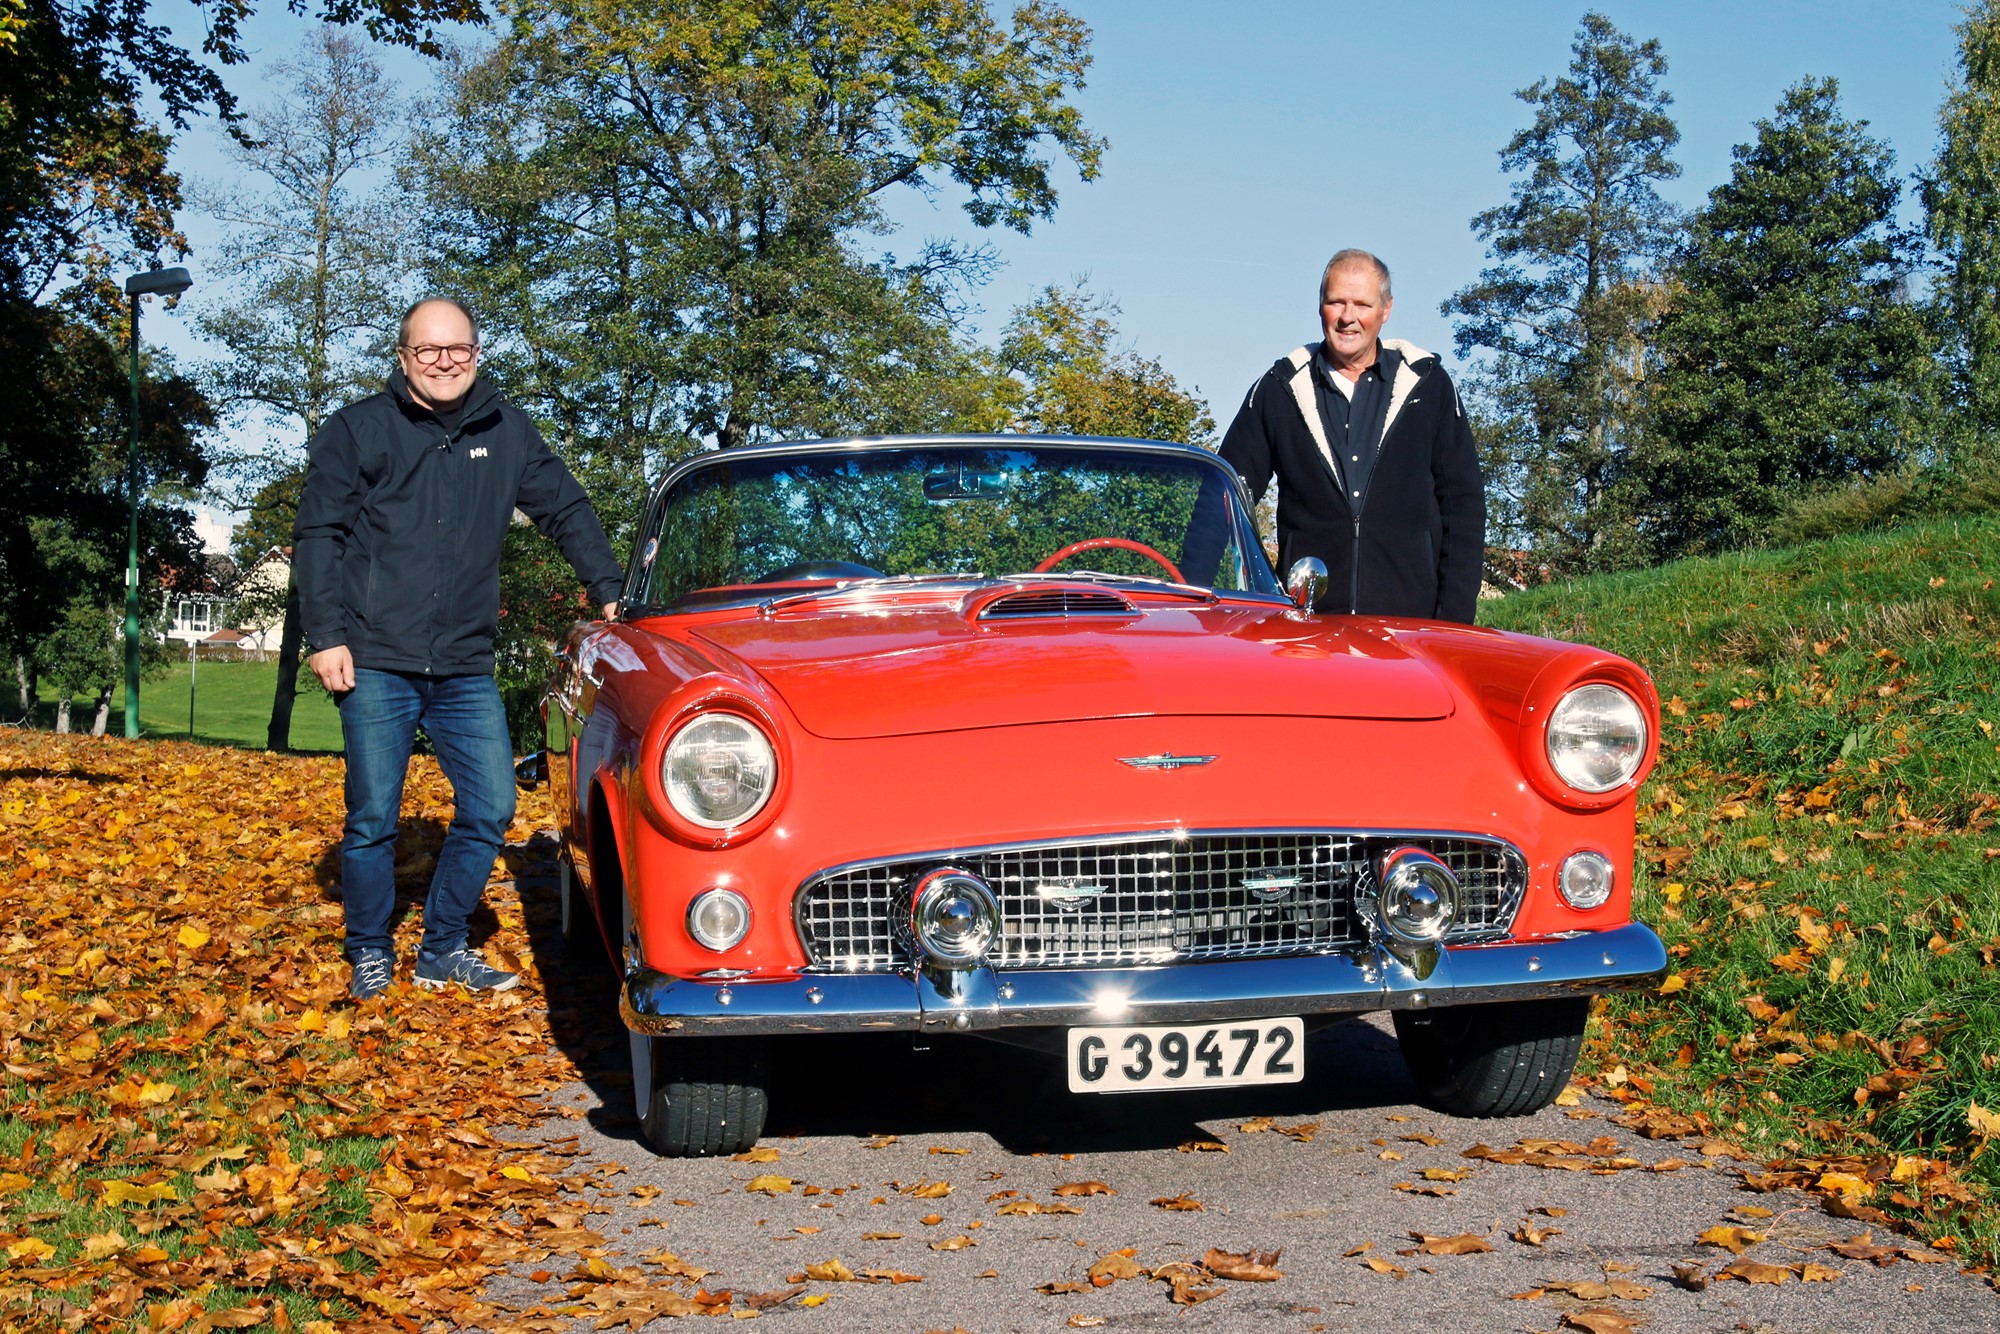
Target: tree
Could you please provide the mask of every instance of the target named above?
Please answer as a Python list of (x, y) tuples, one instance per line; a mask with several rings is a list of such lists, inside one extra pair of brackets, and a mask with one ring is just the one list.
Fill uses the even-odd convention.
[(1785, 501), (1816, 482), (1869, 476), (1893, 467), (1917, 446), (1913, 408), (1931, 359), (1921, 314), (1908, 295), (1916, 241), (1894, 221), (1900, 192), (1891, 151), (1865, 133), (1866, 123), (1841, 119), (1835, 80), (1807, 78), (1785, 92), (1773, 118), (1758, 121), (1756, 140), (1735, 148), (1731, 178), (1712, 192), (1673, 271), (1672, 300), (1657, 332), (1658, 369), (1648, 386), (1659, 429), (1655, 455), (1648, 460), (1648, 534), (1659, 557), (1733, 548), (1762, 538)]
[(1212, 446), (1216, 425), (1201, 397), (1183, 390), (1157, 359), (1143, 357), (1122, 343), (1113, 319), (1120, 311), (1113, 299), (1094, 295), (1080, 281), (1067, 289), (1051, 286), (1032, 302), (1017, 308), (1003, 334), (998, 360), (1011, 388), (999, 395), (1002, 407), (1012, 407), (1009, 429), (1062, 434), (1123, 436)]
[[(484, 322), (488, 373), (536, 418), (593, 496), (615, 541), (632, 531), (648, 479), (688, 452), (776, 436), (949, 429), (986, 419), (993, 372), (955, 333), (966, 295), (992, 265), (983, 248), (930, 243), (901, 258), (880, 244), (889, 231), (881, 202), (897, 191), (957, 190), (976, 223), (1026, 229), (1054, 211), (1056, 158), (1093, 178), (1102, 148), (1066, 100), (1088, 66), (1088, 28), (1056, 6), (1030, 2), (1002, 24), (980, 0), (695, 0), (674, 8), (623, 9), (575, 0), (524, 0), (496, 48), (453, 72), (449, 134), (419, 141), (410, 174), (431, 224), (425, 250), (432, 289), (463, 294)], [(576, 614), (571, 579), (538, 536), (509, 543), (498, 671), (518, 724), (547, 674), (547, 646)]]
[[(8, 579), (0, 603), (0, 639), (15, 660), (24, 713), (32, 708), (36, 675), (54, 660), (40, 649), (46, 637), (78, 622), (80, 605), (109, 618), (109, 605), (121, 599), (130, 512), (125, 483), (131, 393), (124, 349), (85, 320), (70, 301), (41, 306), (0, 301), (0, 362), (10, 369), (0, 380), (0, 398), (7, 405), (5, 448), (0, 450), (0, 491), (19, 520), (0, 529), (0, 559)], [(152, 356), (142, 363), (140, 463), (141, 603), (153, 606), (165, 581), (198, 572), (199, 544), (185, 503), (205, 478), (207, 464), (198, 439), (214, 418), (197, 387)], [(64, 647), (57, 657), (71, 663), (76, 654)]]
[(1504, 171), (1527, 173), (1512, 186), (1510, 202), (1476, 215), (1471, 225), (1495, 262), (1441, 307), (1457, 318), (1455, 343), (1460, 356), (1487, 353), (1487, 363), (1467, 384), (1505, 434), (1488, 447), (1502, 532), (1512, 521), (1544, 560), (1558, 568), (1605, 566), (1628, 560), (1620, 481), (1641, 431), (1635, 386), (1643, 363), (1643, 331), (1658, 301), (1652, 273), (1676, 236), (1676, 216), (1657, 188), (1680, 173), (1669, 155), (1680, 136), (1668, 112), (1672, 99), (1659, 85), (1667, 65), (1657, 41), (1635, 42), (1599, 13), (1586, 13), (1580, 23), (1567, 76), (1539, 82), (1517, 94), (1536, 114), (1500, 151)]
[(2000, 0), (1976, 0), (1957, 29), (1960, 41), (1959, 76), (1940, 111), (1941, 144), (1937, 157), (1920, 182), (1929, 239), (1942, 256), (1944, 269), (1937, 291), (1937, 303), (1956, 382), (1958, 437), (1988, 459), (2000, 454)]
[[(207, 369), (217, 400), (274, 429), (275, 445), (230, 462), (262, 537), (286, 546), (303, 473), (303, 447), (333, 410), (377, 387), (393, 343), (396, 315), (407, 301), (399, 243), (406, 210), (370, 176), (399, 146), (400, 102), (376, 61), (353, 35), (322, 25), (294, 57), (272, 72), (287, 85), (274, 103), (244, 120), (245, 135), (231, 150), (242, 171), (233, 190), (216, 190), (203, 203), (229, 229), (215, 265), (219, 276), (234, 280), (233, 301), (211, 308), (198, 321), (203, 334), (227, 353)], [(287, 749), (302, 639), (296, 588), (288, 584), (267, 744), (273, 750)]]
[(544, 420), (575, 466), (598, 454), (625, 480), (706, 439), (726, 447), (769, 435), (933, 427), (978, 397), (963, 351), (948, 337), (958, 295), (990, 266), (984, 251), (932, 243), (905, 262), (863, 244), (887, 231), (881, 201), (897, 189), (932, 192), (951, 180), (976, 223), (1025, 229), (1054, 211), (1053, 155), (1067, 155), (1089, 180), (1103, 148), (1064, 99), (1086, 70), (1088, 29), (1058, 7), (1029, 3), (1005, 27), (978, 1), (695, 0), (665, 15), (561, 0), (527, 0), (498, 49), (456, 79), (455, 134), (420, 145), (416, 164), (439, 235), (437, 282), (467, 291), (494, 331), (512, 336), (492, 368)]
[[(229, 121), (235, 105), (216, 67), (242, 62), (241, 26), (256, 6), (239, 0), (195, 0), (206, 23), (202, 55), (192, 54), (150, 18), (143, 0), (9, 0), (0, 14), (0, 361), (10, 372), (0, 380), (0, 635), (14, 656), (24, 701), (33, 701), (33, 646), (65, 613), (29, 535), (39, 519), (104, 532), (103, 508), (117, 499), (120, 470), (98, 467), (107, 439), (123, 439), (130, 394), (120, 374), (100, 376), (99, 345), (121, 328), (126, 304), (115, 280), (121, 272), (186, 249), (172, 217), (180, 203), (179, 180), (166, 167), (168, 135), (146, 118), (146, 98), (155, 98), (172, 128), (185, 128), (189, 116), (213, 109)], [(148, 474), (161, 482), (188, 484), (204, 466), (191, 441), (209, 420), (205, 401), (185, 380), (172, 377), (146, 386), (144, 458)], [(323, 13), (337, 22), (361, 22), (383, 39), (434, 49), (433, 24), (482, 16), (478, 0), (324, 0)], [(185, 553), (145, 546), (143, 581), (156, 588), (161, 570)], [(150, 500), (141, 521), (150, 531), (168, 512)], [(65, 356), (86, 350), (82, 365), (64, 365)]]

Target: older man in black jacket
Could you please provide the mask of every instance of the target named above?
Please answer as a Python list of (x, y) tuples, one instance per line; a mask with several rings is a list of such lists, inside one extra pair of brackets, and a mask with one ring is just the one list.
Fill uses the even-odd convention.
[(527, 514), (558, 546), (607, 618), (614, 615), (623, 575), (587, 496), (526, 417), (477, 376), (478, 334), (470, 313), (455, 301), (429, 298), (406, 312), (399, 333), (398, 364), (384, 391), (334, 413), (314, 436), (295, 528), (295, 567), (312, 669), (340, 706), (345, 751), (347, 815), (340, 852), (352, 996), (364, 1000), (386, 991), (393, 979), (394, 847), (403, 787), (416, 729), (423, 726), (454, 789), (454, 812), (431, 882), (414, 976), (419, 986), (505, 990), (519, 980), (468, 949), (467, 932), (515, 806), (511, 741), (493, 673), (501, 547), (515, 508)]
[(1280, 485), (1277, 518), (1281, 573), (1302, 557), (1318, 557), (1330, 576), (1316, 610), (1473, 622), (1484, 557), (1484, 495), (1476, 446), (1454, 387), (1438, 357), (1404, 341), (1378, 338), (1393, 306), (1388, 268), (1366, 250), (1341, 250), (1325, 266), (1320, 289), (1323, 341), (1282, 357), (1253, 385), (1219, 448), (1259, 501), (1274, 476)]

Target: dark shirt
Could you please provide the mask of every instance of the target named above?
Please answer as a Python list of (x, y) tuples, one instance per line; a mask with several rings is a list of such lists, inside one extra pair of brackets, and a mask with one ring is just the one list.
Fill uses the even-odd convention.
[(1331, 382), (1336, 372), (1320, 350), (1313, 357), (1313, 381), (1317, 405), (1338, 473), (1355, 512), (1361, 509), (1379, 453), (1394, 379), (1402, 360), (1400, 353), (1377, 345), (1377, 358), (1352, 385), (1352, 399)]

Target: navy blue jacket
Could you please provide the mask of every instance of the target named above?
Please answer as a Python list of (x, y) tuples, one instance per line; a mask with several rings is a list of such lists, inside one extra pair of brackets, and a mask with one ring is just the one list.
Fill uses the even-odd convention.
[(1279, 484), (1277, 520), (1280, 577), (1302, 556), (1317, 556), (1327, 565), (1329, 577), (1317, 611), (1472, 621), (1483, 572), (1485, 503), (1476, 446), (1454, 387), (1436, 356), (1401, 340), (1384, 340), (1383, 346), (1399, 352), (1378, 459), (1356, 498), (1327, 442), (1312, 383), (1314, 347), (1302, 347), (1279, 361), (1252, 386), (1218, 451), (1243, 479), (1255, 503), (1275, 477)]
[(517, 507), (554, 541), (588, 590), (594, 608), (617, 599), (624, 577), (588, 497), (528, 418), (482, 378), (474, 380), (455, 434), (412, 398), (399, 368), (384, 390), (332, 414), (310, 442), (308, 471), (294, 529), (294, 564), (305, 634), (313, 651), (346, 645), (357, 667), (438, 675), (491, 673), (500, 606), (499, 568), (503, 539)]

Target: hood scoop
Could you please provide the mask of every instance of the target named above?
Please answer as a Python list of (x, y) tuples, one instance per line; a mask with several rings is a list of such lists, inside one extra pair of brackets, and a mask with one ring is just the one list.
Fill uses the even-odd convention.
[(991, 596), (974, 600), (967, 610), (970, 619), (982, 622), (1137, 616), (1137, 608), (1122, 595), (1105, 589), (1057, 586), (1049, 588), (1005, 590)]

